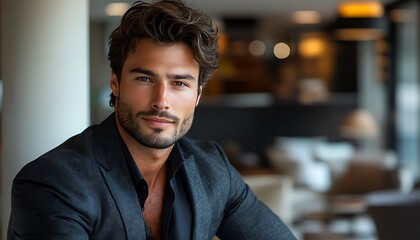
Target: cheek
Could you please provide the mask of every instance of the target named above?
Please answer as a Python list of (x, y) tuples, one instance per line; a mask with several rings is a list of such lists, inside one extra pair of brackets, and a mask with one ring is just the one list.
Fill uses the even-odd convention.
[(147, 98), (149, 97), (148, 93), (140, 90), (133, 87), (127, 87), (125, 88), (121, 88), (121, 90), (119, 98), (120, 102), (124, 103), (134, 110), (144, 108), (144, 107), (148, 102)]
[(192, 114), (190, 113), (193, 113), (195, 109), (197, 100), (197, 95), (192, 94), (189, 96), (179, 96), (172, 98), (172, 104), (171, 104), (175, 111), (176, 111), (185, 116), (188, 116)]
[(150, 93), (143, 88), (135, 85), (125, 85), (121, 90), (121, 95), (125, 95), (124, 96), (125, 99), (133, 101), (133, 103), (139, 100), (140, 99), (145, 99), (149, 97)]
[(192, 115), (195, 111), (196, 106), (195, 101), (196, 103), (195, 99), (193, 99), (189, 101), (188, 104), (184, 104), (182, 107), (183, 111), (185, 117), (190, 117), (188, 116)]

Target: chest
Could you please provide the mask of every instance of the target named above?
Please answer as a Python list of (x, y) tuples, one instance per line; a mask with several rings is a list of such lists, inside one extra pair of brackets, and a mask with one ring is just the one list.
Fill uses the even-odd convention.
[(162, 181), (157, 181), (155, 185), (150, 189), (147, 197), (144, 203), (143, 215), (145, 222), (149, 228), (154, 239), (160, 239), (161, 228), (162, 218), (164, 206), (164, 199), (166, 183), (165, 179), (160, 180)]
[(160, 220), (162, 216), (163, 208), (164, 190), (164, 186), (163, 188), (149, 192), (149, 193), (144, 204), (144, 209), (143, 214), (146, 222), (149, 226), (157, 224), (161, 225), (160, 224)]

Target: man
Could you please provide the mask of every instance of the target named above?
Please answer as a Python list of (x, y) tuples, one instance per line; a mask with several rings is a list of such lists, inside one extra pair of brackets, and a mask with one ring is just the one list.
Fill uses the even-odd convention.
[(12, 211), (8, 231), (8, 239), (77, 240), (171, 239), (182, 240), (210, 240), (216, 235), (223, 239), (295, 239), (283, 222), (255, 197), (232, 166), (218, 145), (212, 142), (190, 140), (184, 136), (191, 127), (195, 108), (199, 102), (203, 87), (218, 66), (217, 53), (217, 32), (212, 26), (211, 20), (205, 14), (189, 8), (177, 0), (169, 0), (152, 3), (136, 2), (123, 16), (121, 24), (110, 36), (109, 58), (112, 71), (110, 86), (112, 90), (110, 105), (115, 107), (115, 112), (100, 125), (92, 126), (24, 167), (14, 180), (12, 194)]

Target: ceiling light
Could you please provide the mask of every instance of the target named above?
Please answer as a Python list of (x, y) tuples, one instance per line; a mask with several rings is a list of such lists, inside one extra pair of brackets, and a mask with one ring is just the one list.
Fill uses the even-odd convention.
[(382, 4), (377, 0), (350, 0), (341, 2), (338, 8), (339, 16), (333, 27), (336, 40), (363, 41), (380, 39), (385, 36), (386, 28), (386, 23)]
[(378, 17), (382, 17), (384, 12), (382, 4), (379, 1), (375, 0), (350, 0), (348, 1), (344, 1), (339, 4), (338, 11), (340, 16), (346, 18), (361, 18)]
[(110, 3), (106, 6), (105, 11), (105, 13), (109, 16), (122, 16), (127, 11), (130, 6), (130, 4), (126, 3)]
[(295, 11), (292, 15), (292, 19), (295, 23), (300, 24), (316, 24), (321, 22), (321, 15), (319, 12), (313, 11)]

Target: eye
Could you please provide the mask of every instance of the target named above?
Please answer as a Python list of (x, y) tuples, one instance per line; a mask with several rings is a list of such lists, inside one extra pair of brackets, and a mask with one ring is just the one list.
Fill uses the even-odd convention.
[(189, 87), (189, 85), (184, 82), (180, 81), (175, 81), (174, 80), (173, 85), (180, 88)]
[(151, 82), (151, 79), (148, 77), (140, 76), (135, 78), (137, 79), (135, 80), (138, 80), (144, 82)]

